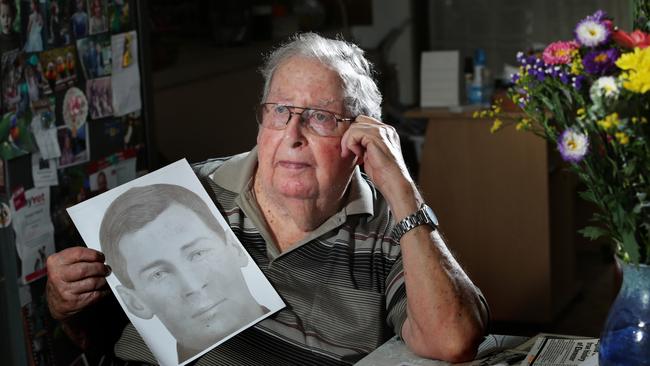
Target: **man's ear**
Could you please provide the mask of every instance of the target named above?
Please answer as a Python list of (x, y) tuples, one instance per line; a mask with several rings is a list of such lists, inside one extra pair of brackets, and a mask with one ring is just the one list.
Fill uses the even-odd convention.
[(130, 312), (140, 318), (145, 319), (150, 319), (153, 317), (153, 313), (146, 304), (141, 301), (135, 291), (122, 285), (117, 285), (116, 289), (119, 295), (122, 300), (126, 305)]
[(248, 266), (248, 258), (247, 254), (241, 245), (237, 241), (232, 241), (228, 235), (226, 235), (226, 246), (233, 248), (229, 251), (234, 255), (233, 261), (234, 259), (240, 268)]

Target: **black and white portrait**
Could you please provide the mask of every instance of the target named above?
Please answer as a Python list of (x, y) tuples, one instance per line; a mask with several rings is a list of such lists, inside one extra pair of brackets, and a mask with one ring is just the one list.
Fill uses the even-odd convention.
[(220, 214), (185, 160), (181, 160), (162, 169), (110, 190), (69, 209), (69, 213), (87, 245), (104, 253), (107, 263), (114, 271), (107, 281), (129, 317), (162, 365), (174, 365), (186, 363), (283, 307), (283, 302), (245, 250)]

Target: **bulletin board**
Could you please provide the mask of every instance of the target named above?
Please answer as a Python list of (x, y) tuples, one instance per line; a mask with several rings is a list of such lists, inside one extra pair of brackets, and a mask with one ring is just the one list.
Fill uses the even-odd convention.
[(149, 123), (147, 50), (140, 47), (146, 43), (146, 2), (130, 0), (0, 0), (0, 201), (0, 293), (6, 300), (0, 304), (0, 312), (5, 313), (9, 325), (8, 334), (0, 336), (0, 363), (16, 365), (40, 365), (69, 364), (80, 355), (73, 354), (59, 355), (55, 346), (63, 334), (58, 324), (49, 317), (45, 300), (46, 260), (48, 256), (67, 247), (83, 244), (66, 212), (66, 208), (128, 181), (149, 170), (152, 165)]

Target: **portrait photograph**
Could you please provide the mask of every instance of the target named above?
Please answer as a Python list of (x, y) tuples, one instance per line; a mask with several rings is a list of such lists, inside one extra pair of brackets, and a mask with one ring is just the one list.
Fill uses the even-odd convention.
[(110, 75), (112, 66), (111, 63), (111, 37), (107, 34), (102, 34), (81, 39), (77, 41), (77, 49), (82, 66), (85, 78), (90, 79)]
[(185, 159), (183, 159), (75, 205), (67, 210), (87, 246), (104, 253), (106, 263), (112, 267), (112, 273), (107, 278), (110, 287), (127, 315), (161, 365), (185, 365), (244, 330), (283, 308), (285, 304), (234, 234)]
[(25, 42), (23, 48), (25, 52), (40, 52), (44, 50), (46, 46), (46, 41), (48, 36), (47, 13), (46, 4), (38, 0), (21, 1), (22, 32), (25, 38)]
[(2, 113), (13, 111), (15, 112), (21, 99), (20, 90), (19, 86), (24, 82), (24, 54), (17, 50), (3, 53), (0, 58), (0, 73), (2, 77), (1, 81), (2, 93)]
[(109, 0), (109, 15), (110, 31), (113, 33), (118, 33), (126, 30), (130, 28), (130, 13), (129, 0)]
[(20, 37), (19, 35), (21, 30), (20, 3), (18, 0), (0, 0), (0, 52), (12, 50), (20, 48)]
[(108, 21), (107, 0), (88, 0), (87, 6), (88, 12), (88, 16), (89, 34), (97, 34), (106, 32), (108, 29)]
[(114, 115), (113, 114), (111, 80), (110, 76), (101, 78), (88, 80), (86, 84), (86, 93), (88, 101), (88, 106), (90, 117), (93, 119), (98, 119)]
[(47, 0), (48, 18), (47, 26), (48, 26), (47, 48), (55, 48), (70, 44), (72, 40), (70, 25), (70, 0)]
[(86, 4), (85, 0), (70, 0), (70, 20), (71, 32), (74, 39), (79, 39), (88, 36), (88, 14), (86, 10)]
[(60, 126), (57, 130), (57, 137), (61, 153), (58, 163), (59, 168), (62, 168), (83, 163), (89, 161), (89, 142), (87, 132), (87, 125), (83, 125), (75, 131), (67, 126)]

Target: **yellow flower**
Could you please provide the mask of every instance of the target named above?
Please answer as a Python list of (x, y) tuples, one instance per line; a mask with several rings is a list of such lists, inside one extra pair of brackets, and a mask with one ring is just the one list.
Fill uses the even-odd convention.
[(582, 73), (583, 69), (582, 60), (580, 56), (579, 55), (575, 57), (571, 63), (571, 71), (570, 69), (571, 74), (575, 75), (579, 75)]
[(650, 90), (650, 46), (643, 49), (635, 48), (633, 52), (624, 53), (616, 62), (616, 65), (623, 70), (628, 71), (621, 74), (620, 77), (624, 88), (633, 92), (640, 93), (644, 93)]
[(586, 112), (585, 108), (580, 108), (576, 111), (576, 115), (579, 117), (585, 116)]
[(474, 111), (472, 117), (475, 118), (479, 118), (480, 115), (478, 110), (476, 111)]
[(611, 129), (619, 125), (620, 124), (620, 120), (618, 114), (619, 113), (612, 113), (604, 118), (604, 119), (597, 121), (597, 124), (606, 131)]
[(622, 145), (627, 145), (629, 142), (629, 136), (623, 132), (617, 132), (616, 131), (615, 136), (618, 142)]
[(529, 128), (530, 126), (530, 120), (526, 118), (522, 118), (516, 125), (515, 127), (517, 131), (525, 130)]
[(491, 133), (494, 133), (498, 131), (501, 127), (503, 123), (499, 118), (495, 119), (492, 126), (490, 130)]

